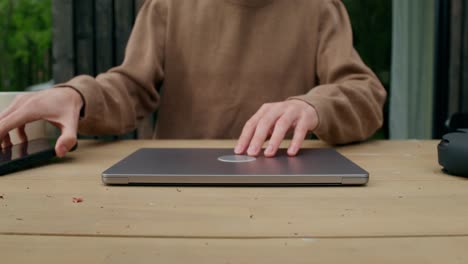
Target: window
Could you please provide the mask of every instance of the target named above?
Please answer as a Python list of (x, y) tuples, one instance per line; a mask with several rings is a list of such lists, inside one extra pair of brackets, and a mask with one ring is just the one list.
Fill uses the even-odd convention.
[[(390, 78), (392, 43), (392, 0), (342, 0), (347, 8), (349, 13), (353, 28), (354, 38), (354, 46), (364, 61), (377, 75), (388, 92), (390, 89)], [(388, 106), (386, 106), (384, 112), (384, 118), (385, 122), (383, 128), (377, 133), (376, 138), (388, 138)]]
[(52, 35), (52, 17), (51, 0), (1, 0), (0, 5), (0, 91), (21, 91), (32, 85), (40, 83), (49, 82), (52, 78), (52, 61), (51, 57)]

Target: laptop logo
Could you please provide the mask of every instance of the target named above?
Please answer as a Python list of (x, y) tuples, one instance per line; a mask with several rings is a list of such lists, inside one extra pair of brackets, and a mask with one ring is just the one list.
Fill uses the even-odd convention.
[(256, 160), (256, 159), (257, 158), (248, 156), (242, 155), (230, 155), (226, 156), (222, 156), (218, 158), (219, 161), (229, 163), (241, 163), (252, 162)]

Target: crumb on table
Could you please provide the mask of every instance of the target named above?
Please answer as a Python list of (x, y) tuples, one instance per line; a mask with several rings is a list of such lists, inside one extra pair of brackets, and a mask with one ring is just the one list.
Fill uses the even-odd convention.
[(83, 198), (77, 197), (73, 197), (72, 200), (73, 203), (82, 203), (83, 202)]

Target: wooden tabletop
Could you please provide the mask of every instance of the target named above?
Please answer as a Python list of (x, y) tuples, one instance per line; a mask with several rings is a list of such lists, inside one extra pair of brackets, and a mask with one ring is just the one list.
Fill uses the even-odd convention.
[[(62, 161), (22, 172), (0, 177), (0, 263), (7, 263), (101, 263), (379, 263), (468, 263), (468, 179), (444, 174), (437, 162), (436, 141), (377, 141), (337, 148), (340, 152), (370, 172), (370, 183), (363, 187), (294, 187), (282, 188), (232, 187), (111, 187), (102, 184), (100, 174), (111, 165), (140, 147), (234, 147), (235, 141), (164, 141), (156, 140), (111, 142), (81, 141), (79, 149)], [(305, 142), (305, 147), (324, 147), (320, 141)], [(74, 203), (72, 198), (81, 198), (82, 202)]]

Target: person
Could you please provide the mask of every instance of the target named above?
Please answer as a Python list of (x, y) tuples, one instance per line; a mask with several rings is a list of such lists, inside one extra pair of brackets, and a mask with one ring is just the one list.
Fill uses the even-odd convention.
[[(281, 142), (287, 137), (293, 137), (287, 152), (292, 156), (296, 155), (307, 135), (312, 132), (319, 138), (331, 144), (341, 144), (365, 140), (382, 125), (382, 108), (387, 94), (376, 76), (363, 62), (353, 47), (352, 30), (346, 9), (340, 0), (147, 0), (142, 6), (127, 46), (123, 64), (95, 77), (79, 76), (50, 90), (19, 96), (0, 116), (0, 137), (4, 146), (9, 144), (9, 132), (15, 129), (25, 138), (24, 125), (43, 118), (62, 129), (56, 145), (57, 156), (64, 156), (76, 142), (77, 131), (83, 134), (121, 134), (134, 130), (139, 120), (158, 109), (158, 118), (154, 137), (164, 139), (238, 138), (234, 152), (239, 154), (275, 156)], [(262, 147), (265, 142), (269, 142), (264, 152)]]

